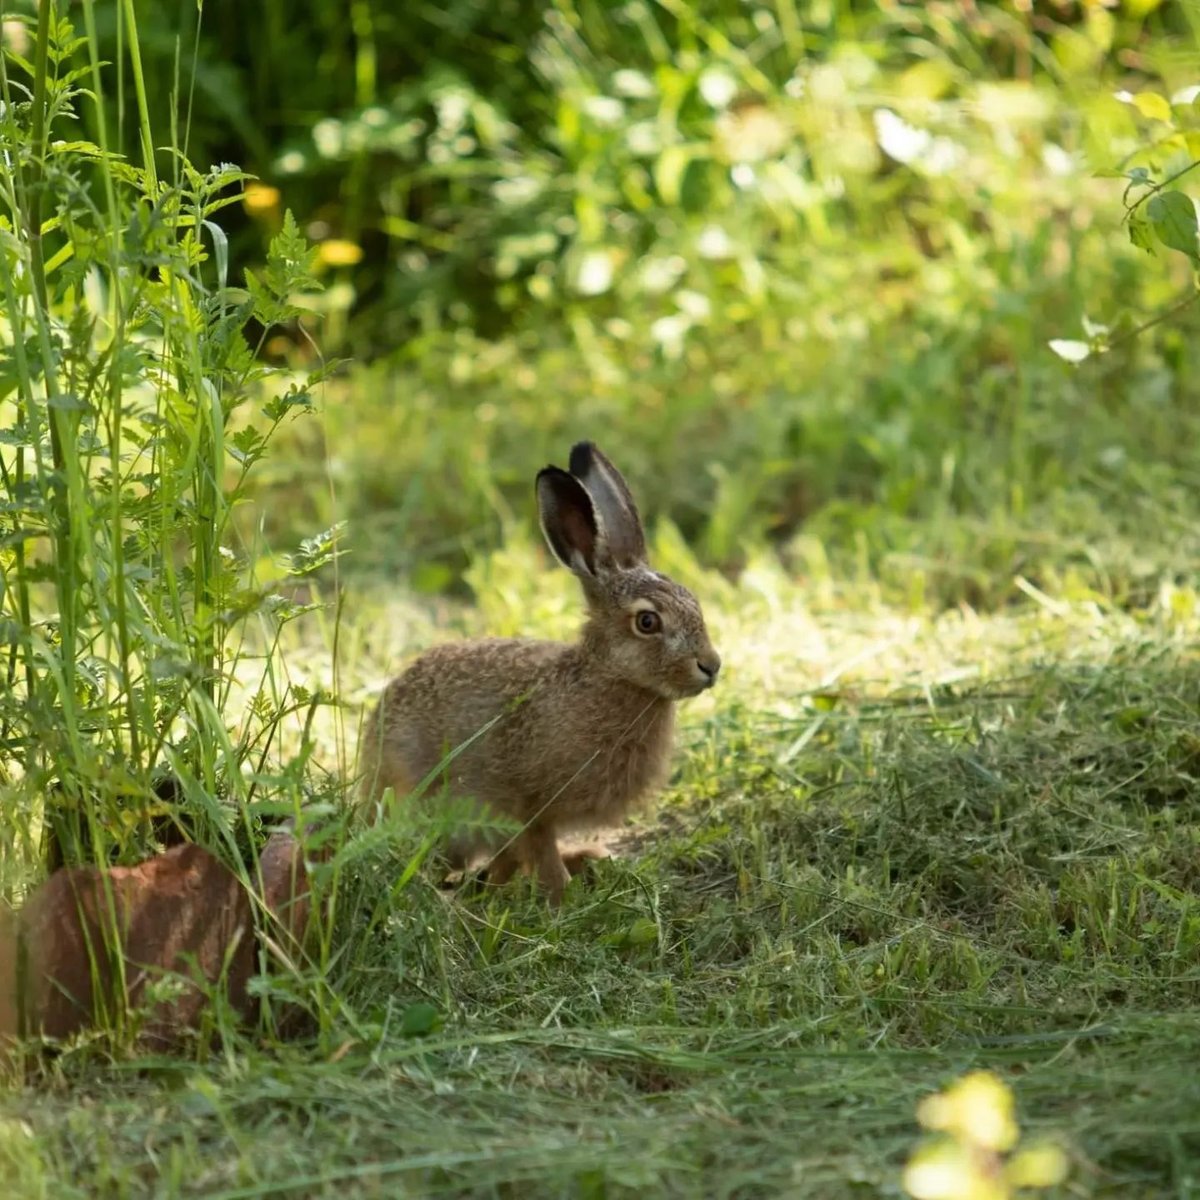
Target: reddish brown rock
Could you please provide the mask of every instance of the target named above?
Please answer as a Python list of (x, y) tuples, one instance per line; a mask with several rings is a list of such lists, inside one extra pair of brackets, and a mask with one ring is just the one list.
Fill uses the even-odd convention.
[(274, 939), (289, 956), (294, 956), (303, 947), (308, 935), (312, 913), (310, 888), (301, 845), (290, 832), (276, 832), (269, 838), (260, 855), (259, 864), (263, 900), (270, 920), (259, 924), (265, 925), (264, 932)]
[(63, 1039), (94, 1023), (110, 1024), (127, 1010), (141, 1009), (147, 985), (173, 971), (185, 980), (177, 997), (152, 1005), (142, 1032), (150, 1043), (172, 1042), (180, 1029), (193, 1027), (206, 1002), (205, 986), (222, 981), (231, 1005), (238, 1012), (246, 1011), (246, 985), (254, 966), (254, 939), (249, 899), (238, 881), (226, 867), (199, 846), (185, 844), (132, 867), (63, 869), (55, 873), (31, 898), (19, 916), (19, 932), (25, 948), (24, 1032)]
[[(289, 833), (272, 836), (260, 857), (262, 904), (256, 906), (238, 879), (210, 853), (195, 845), (179, 845), (134, 867), (59, 869), (31, 897), (19, 914), (0, 913), (0, 1036), (19, 1034), (66, 1038), (95, 1023), (110, 1026), (130, 1012), (141, 1013), (140, 1036), (152, 1046), (167, 1047), (177, 1042), (184, 1031), (197, 1027), (215, 989), (220, 989), (236, 1016), (250, 1018), (254, 1008), (246, 986), (257, 965), (257, 935), (262, 932), (291, 958), (299, 951), (311, 916), (307, 877), (300, 845)], [(171, 975), (177, 976), (169, 995), (152, 1003), (147, 988)]]
[(5, 1041), (17, 1036), (18, 1026), (16, 996), (16, 914), (4, 905), (0, 905), (0, 1051), (2, 1053)]

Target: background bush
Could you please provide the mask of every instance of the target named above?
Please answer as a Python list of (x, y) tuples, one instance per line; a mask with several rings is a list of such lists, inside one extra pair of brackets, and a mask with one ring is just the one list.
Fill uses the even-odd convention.
[[(1194, 339), (1186, 333), (1196, 247), (1189, 172), (1200, 147), (1189, 8), (1155, 3), (1011, 5), (653, 3), (458, 4), (395, 9), (359, 0), (348, 11), (317, 3), (298, 21), (280, 4), (212, 3), (186, 18), (162, 3), (85, 10), (96, 34), (90, 48), (59, 28), (45, 77), (51, 128), (39, 134), (32, 22), (6, 20), (10, 229), (45, 215), (42, 275), (11, 263), (8, 308), (29, 322), (5, 355), (13, 611), (26, 628), (46, 582), (22, 538), (35, 527), (57, 562), (58, 615), (50, 628), (70, 692), (80, 608), (103, 603), (95, 581), (182, 580), (169, 622), (192, 688), (219, 669), (222, 605), (240, 618), (259, 604), (281, 553), (348, 516), (351, 573), (387, 574), (425, 592), (470, 587), (472, 562), (499, 537), (531, 534), (530, 472), (580, 435), (599, 438), (629, 473), (664, 546), (683, 537), (705, 562), (735, 572), (766, 541), (795, 573), (859, 579), (908, 604), (996, 606), (1030, 587), (1136, 605), (1196, 561), (1186, 488), (1196, 430)], [(143, 600), (120, 590), (106, 677), (153, 701), (152, 727), (180, 700), (166, 683), (133, 682), (130, 613), (162, 616), (160, 591)], [(342, 349), (363, 364), (327, 385), (321, 424), (285, 423)], [(132, 443), (151, 465), (116, 484), (114, 466)], [(140, 169), (106, 147), (159, 146)], [(237, 204), (238, 169), (204, 164), (237, 161), (258, 177)], [(37, 673), (19, 640), (10, 654), (10, 675)], [(106, 103), (76, 105), (84, 82), (112, 90)], [(178, 653), (146, 651), (147, 681)], [(130, 424), (127, 398), (141, 388), (152, 401)], [(1146, 540), (1147, 521), (1178, 530), (1171, 542)], [(102, 83), (88, 49), (116, 64)], [(204, 416), (215, 388), (221, 421)], [(285, 424), (275, 454), (263, 439)]]
[[(1016, 572), (1055, 582), (1040, 549), (1047, 526), (1075, 528), (1081, 581), (1101, 583), (1087, 550), (1100, 540), (1128, 559), (1135, 535), (1120, 504), (1093, 511), (1063, 499), (1077, 482), (1095, 480), (1116, 498), (1147, 487), (1176, 512), (1155, 482), (1190, 442), (1193, 342), (1176, 322), (1126, 342), (1127, 331), (1192, 292), (1182, 255), (1147, 262), (1122, 227), (1121, 185), (1142, 174), (1127, 203), (1191, 162), (1195, 147), (1190, 11), (1182, 5), (637, 4), (476, 5), (330, 18), (280, 34), (264, 5), (261, 36), (206, 8), (206, 62), (270, 53), (222, 95), (257, 115), (271, 154), (241, 145), (266, 182), (240, 244), (248, 257), (286, 202), (307, 217), (329, 275), (320, 339), (378, 364), (330, 403), (325, 430), (341, 503), (349, 508), (356, 566), (394, 570), (434, 591), (457, 581), (470, 557), (514, 522), (529, 529), (528, 471), (582, 432), (601, 437), (635, 478), (652, 517), (668, 516), (709, 562), (736, 568), (747, 547), (767, 536), (801, 568), (815, 541), (847, 570), (861, 563), (914, 595), (991, 604), (1009, 597)], [(293, 473), (279, 535), (332, 519), (316, 479)], [(1090, 333), (1120, 343), (1095, 367), (1074, 374), (1048, 348), (1049, 340), (1088, 342)]]
[[(1096, 88), (1098, 71), (1120, 80), (1144, 73), (1176, 88), (1191, 83), (1190, 65), (1170, 47), (1190, 33), (1183, 5), (961, 5), (739, 3), (461, 3), (396, 10), (360, 0), (348, 8), (315, 4), (297, 21), (278, 3), (245, 8), (225, 0), (204, 6), (199, 35), (167, 4), (143, 4), (139, 24), (147, 88), (160, 126), (173, 113), (197, 162), (235, 161), (276, 187), (319, 237), (354, 241), (365, 255), (353, 270), (355, 348), (378, 354), (423, 330), (466, 325), (487, 336), (527, 320), (580, 312), (594, 324), (636, 302), (674, 316), (679, 288), (729, 293), (717, 316), (753, 320), (758, 299), (807, 301), (812, 256), (847, 238), (868, 253), (891, 243), (891, 269), (904, 273), (907, 255), (940, 256), (950, 250), (955, 231), (1001, 230), (1029, 205), (1029, 176), (1042, 177), (1042, 206), (1059, 202), (1072, 153), (1110, 167), (1117, 105)], [(925, 138), (877, 112), (889, 106), (942, 140)], [(120, 53), (114, 14), (98, 21), (111, 58)], [(1016, 170), (987, 170), (989, 153)], [(737, 222), (722, 238), (709, 223)]]

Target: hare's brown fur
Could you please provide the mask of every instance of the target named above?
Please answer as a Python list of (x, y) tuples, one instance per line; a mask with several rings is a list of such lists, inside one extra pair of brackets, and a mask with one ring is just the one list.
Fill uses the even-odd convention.
[[(571, 645), (523, 639), (491, 639), (444, 645), (425, 653), (389, 685), (365, 726), (360, 752), (364, 797), (375, 803), (389, 787), (401, 798), (442, 767), (427, 791), (472, 800), (488, 812), (517, 820), (523, 830), (501, 848), (488, 874), (501, 883), (521, 866), (533, 871), (556, 902), (568, 877), (557, 843), (558, 835), (613, 825), (665, 780), (671, 754), (674, 701), (711, 686), (721, 663), (709, 641), (700, 607), (690, 592), (647, 567), (640, 521), (623, 479), (597, 449), (585, 443), (572, 451), (570, 474), (550, 467), (538, 475), (538, 494), (543, 526), (553, 551), (581, 578), (590, 613), (577, 643)], [(450, 855), (459, 863), (492, 846), (466, 835), (455, 840)]]

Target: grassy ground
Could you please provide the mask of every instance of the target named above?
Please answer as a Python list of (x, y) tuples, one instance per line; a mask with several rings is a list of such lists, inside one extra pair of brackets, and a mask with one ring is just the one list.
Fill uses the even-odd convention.
[[(403, 660), (433, 640), (479, 631), (568, 637), (579, 616), (573, 583), (531, 544), (530, 473), (582, 435), (597, 438), (627, 473), (656, 532), (655, 563), (701, 595), (727, 669), (715, 693), (687, 705), (670, 789), (553, 914), (524, 883), (483, 895), (448, 893), (414, 863), (420, 828), (358, 834), (341, 856), (323, 965), (261, 985), (273, 999), (298, 998), (315, 1018), (299, 1037), (231, 1034), (213, 1051), (149, 1061), (97, 1040), (59, 1049), (36, 1082), (0, 1092), (0, 1194), (25, 1197), (624, 1196), (899, 1196), (919, 1099), (978, 1066), (1012, 1085), (1025, 1129), (1060, 1140), (1073, 1166), (1059, 1196), (1189, 1196), (1200, 1192), (1200, 735), (1197, 351), (1190, 243), (1175, 230), (1156, 259), (1128, 245), (1113, 164), (1150, 172), (1133, 190), (1186, 175), (1194, 138), (1189, 49), (1141, 40), (1139, 6), (1089, 6), (1083, 27), (1057, 29), (1029, 87), (1009, 79), (1008, 55), (1046, 47), (1001, 5), (955, 22), (942, 5), (811, 6), (841, 14), (795, 62), (796, 5), (738, 9), (734, 42), (680, 18), (678, 48), (601, 20), (605, 6), (561, 4), (537, 47), (553, 121), (495, 145), (439, 112), (421, 173), (432, 256), (365, 253), (402, 291), (355, 316), (388, 356), (326, 382), (296, 377), (307, 339), (277, 372), (252, 364), (226, 311), (224, 238), (199, 272), (187, 220), (142, 223), (158, 179), (109, 162), (107, 216), (75, 178), (95, 167), (80, 127), (54, 116), (50, 156), (3, 105), (31, 192), (66, 196), (48, 272), (12, 271), (4, 387), (3, 632), (9, 685), (0, 695), (0, 815), (19, 835), (0, 847), (0, 893), (17, 897), (38, 877), (45, 781), (57, 773), (119, 834), (136, 788), (123, 768), (187, 767), (190, 804), (337, 793), (352, 766), (358, 714)], [(307, 249), (283, 235), (254, 298), (258, 324), (291, 326), (291, 299), (311, 291)], [(280, 551), (348, 519), (342, 574), (281, 578)], [(328, 605), (285, 624), (270, 656), (242, 631), (281, 613), (258, 589), (271, 583)], [(884, 153), (879, 107), (944, 148), (953, 171)], [(746, 114), (787, 135), (747, 176), (726, 153)], [(749, 85), (750, 108), (676, 103), (703, 75)], [(333, 273), (317, 341), (332, 355), (355, 290)], [(1111, 324), (1111, 349), (1074, 369), (1048, 348)], [(520, 162), (540, 200), (513, 211), (495, 188)], [(52, 405), (50, 327), (62, 341), (69, 404)], [(98, 269), (122, 298), (112, 313), (77, 284)], [(35, 226), (38, 206), (12, 184), (11, 228)], [(166, 143), (157, 104), (138, 99), (146, 144)], [(220, 655), (197, 613), (228, 600)], [(597, 294), (571, 282), (585, 260), (613, 275)], [(215, 669), (237, 678), (202, 705), (192, 688)], [(670, 135), (650, 159), (625, 153), (651, 127)], [(363, 159), (346, 187), (378, 203)], [(220, 171), (196, 185), (209, 200), (229, 184)], [(411, 173), (383, 157), (376, 167), (409, 188)], [(18, 363), (37, 332), (43, 365)], [(707, 148), (681, 175), (680, 148)], [(323, 558), (319, 537), (292, 562)]]
[[(11, 1196), (335, 1196), (898, 1195), (901, 1165), (917, 1139), (916, 1101), (970, 1067), (989, 1066), (1014, 1086), (1024, 1127), (1061, 1138), (1074, 1165), (1064, 1196), (1192, 1195), (1200, 1186), (1200, 1009), (1200, 839), (1196, 823), (1200, 744), (1197, 593), (1166, 585), (1139, 610), (1038, 596), (997, 615), (892, 609), (831, 579), (795, 581), (763, 558), (735, 586), (692, 569), (730, 672), (719, 690), (687, 708), (677, 773), (663, 802), (636, 825), (620, 859), (600, 864), (553, 915), (521, 883), (488, 896), (447, 896), (425, 875), (395, 889), (403, 861), (377, 854), (361, 860), (342, 896), (343, 947), (328, 976), (334, 998), (321, 1034), (286, 1046), (237, 1041), (213, 1059), (100, 1063), (83, 1047), (59, 1056), (44, 1087), (0, 1097), (0, 1170)], [(566, 573), (541, 576), (520, 545), (478, 566), (495, 586), (484, 610), (436, 615), (360, 588), (341, 633), (343, 694), (362, 699), (412, 647), (463, 628), (528, 624), (557, 635), (574, 619)], [(331, 628), (314, 617), (283, 650), (299, 681), (328, 680)], [(317, 754), (332, 763), (340, 734), (330, 721)]]

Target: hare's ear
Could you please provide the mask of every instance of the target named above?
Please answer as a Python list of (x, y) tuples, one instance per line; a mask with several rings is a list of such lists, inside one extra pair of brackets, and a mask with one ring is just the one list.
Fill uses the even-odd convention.
[(569, 463), (571, 474), (581, 482), (595, 504), (605, 536), (606, 548), (614, 563), (621, 567), (630, 567), (646, 562), (645, 536), (634, 499), (625, 481), (615, 466), (593, 443), (584, 441), (572, 447)]
[(595, 577), (597, 570), (597, 560), (603, 539), (594, 506), (586, 490), (573, 475), (557, 467), (549, 466), (539, 472), (535, 480), (541, 528), (549, 546), (557, 558), (577, 575)]

